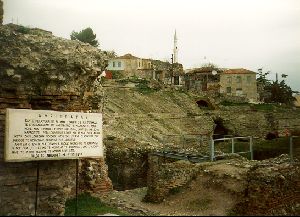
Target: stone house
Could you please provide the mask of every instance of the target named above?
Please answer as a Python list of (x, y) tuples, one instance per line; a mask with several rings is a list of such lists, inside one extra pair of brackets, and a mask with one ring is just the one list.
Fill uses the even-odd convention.
[(179, 85), (179, 86), (183, 84), (183, 77), (184, 73), (182, 64), (165, 62), (159, 60), (155, 60), (136, 57), (130, 54), (128, 54), (112, 59), (108, 61), (108, 65), (106, 69), (110, 71), (118, 71), (123, 72), (126, 77), (135, 76), (140, 78), (153, 79), (161, 82), (165, 84), (174, 85)]
[(184, 84), (184, 74), (183, 65), (178, 63), (174, 63), (172, 64), (168, 62), (164, 62), (159, 60), (152, 60), (153, 70), (153, 79), (161, 82), (168, 85), (183, 86)]
[(148, 72), (152, 70), (152, 64), (150, 59), (145, 59), (133, 56), (134, 55), (129, 54), (125, 54), (125, 55), (109, 60), (108, 63), (107, 70), (114, 71), (123, 71), (127, 76), (131, 76), (135, 75), (139, 77), (151, 77), (152, 75), (153, 74)]
[(244, 97), (252, 101), (256, 102), (258, 97), (257, 89), (256, 74), (255, 72), (246, 69), (240, 68), (238, 69), (228, 69), (223, 71), (220, 76), (220, 93), (223, 93), (227, 95), (234, 96), (239, 96)]
[(204, 92), (215, 89), (217, 90), (214, 92), (219, 92), (219, 85), (221, 70), (219, 69), (214, 69), (210, 67), (203, 67), (201, 68), (197, 68), (189, 70), (186, 71), (184, 79), (185, 79), (185, 87), (189, 90)]
[(199, 91), (209, 93), (218, 93), (231, 96), (238, 96), (247, 98), (250, 101), (257, 101), (257, 92), (256, 73), (246, 69), (241, 68), (239, 69), (216, 69), (209, 67), (203, 67), (201, 68), (193, 69), (186, 72), (185, 77), (185, 86), (188, 90)]

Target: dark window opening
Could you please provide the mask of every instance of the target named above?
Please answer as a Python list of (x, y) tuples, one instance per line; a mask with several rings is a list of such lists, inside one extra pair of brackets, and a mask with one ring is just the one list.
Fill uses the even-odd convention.
[(174, 85), (179, 85), (179, 76), (175, 76), (174, 79)]

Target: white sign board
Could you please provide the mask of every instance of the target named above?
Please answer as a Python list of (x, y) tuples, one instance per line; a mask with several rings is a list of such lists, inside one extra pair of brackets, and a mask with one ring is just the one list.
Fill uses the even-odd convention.
[(6, 109), (6, 116), (5, 142), (4, 155), (4, 160), (8, 162), (33, 161), (38, 160), (51, 160), (74, 159), (87, 157), (90, 158), (98, 158), (103, 156), (102, 133), (102, 114), (94, 113), (64, 112), (41, 110), (13, 109)]

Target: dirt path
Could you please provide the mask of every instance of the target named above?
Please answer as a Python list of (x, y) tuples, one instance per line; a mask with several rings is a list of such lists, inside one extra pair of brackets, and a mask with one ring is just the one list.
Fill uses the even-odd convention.
[(146, 194), (148, 188), (140, 188), (132, 190), (122, 191), (115, 191), (102, 200), (107, 203), (136, 215), (156, 215), (173, 216), (177, 215), (186, 216), (205, 216), (212, 215), (223, 216), (228, 214), (228, 210), (234, 205), (235, 199), (233, 195), (220, 189), (212, 188), (207, 185), (208, 177), (200, 176), (190, 184), (187, 188), (172, 194), (161, 203), (159, 204), (148, 203), (142, 202), (142, 200)]

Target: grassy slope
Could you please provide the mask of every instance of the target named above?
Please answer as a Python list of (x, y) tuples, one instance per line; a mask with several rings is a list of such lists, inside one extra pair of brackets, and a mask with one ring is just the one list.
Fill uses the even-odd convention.
[[(100, 199), (93, 197), (88, 194), (82, 194), (78, 196), (77, 216), (93, 216), (102, 215), (108, 213), (120, 215), (124, 216), (125, 215), (129, 215), (123, 212), (122, 212), (115, 208), (109, 207), (104, 204), (100, 201)], [(67, 200), (65, 210), (65, 216), (75, 216), (76, 199), (74, 197), (73, 199)]]

